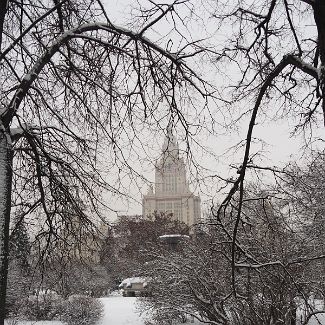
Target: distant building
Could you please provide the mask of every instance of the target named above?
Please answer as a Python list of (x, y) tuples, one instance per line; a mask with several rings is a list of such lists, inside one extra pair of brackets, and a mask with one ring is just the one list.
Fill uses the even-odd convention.
[(163, 145), (161, 158), (157, 163), (155, 167), (155, 187), (151, 186), (147, 194), (143, 196), (143, 216), (152, 215), (155, 211), (167, 213), (172, 213), (174, 218), (183, 222), (190, 226), (191, 226), (199, 221), (201, 213), (200, 202), (201, 202), (200, 197), (195, 195), (190, 191), (188, 182), (186, 178), (186, 167), (183, 158), (180, 157), (179, 146), (170, 126), (168, 126), (167, 135)]
[(138, 296), (145, 296), (149, 293), (148, 288), (148, 280), (150, 279), (138, 277), (134, 277), (132, 278), (128, 278), (123, 280), (119, 286), (119, 287), (122, 291), (122, 293), (124, 297)]

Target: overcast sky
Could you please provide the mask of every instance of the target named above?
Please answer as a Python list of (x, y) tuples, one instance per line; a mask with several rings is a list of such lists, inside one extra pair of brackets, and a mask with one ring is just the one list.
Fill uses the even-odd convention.
[[(269, 122), (261, 115), (255, 128), (254, 136), (262, 140), (252, 146), (252, 153), (259, 152), (259, 156), (254, 163), (266, 166), (283, 166), (291, 160), (303, 160), (301, 148), (303, 147), (305, 138), (303, 134), (297, 135), (293, 138), (291, 134), (295, 121), (285, 120)], [(229, 150), (245, 137), (249, 119), (243, 118), (240, 124), (237, 125), (237, 129), (227, 130), (222, 127), (213, 135), (209, 134), (201, 133), (198, 138), (202, 145), (208, 147), (211, 151), (215, 153), (216, 157), (209, 156), (198, 150), (193, 151), (198, 161), (201, 161), (205, 168), (211, 171), (211, 175), (216, 172), (226, 178), (232, 175), (236, 176), (235, 169), (228, 168), (230, 164), (239, 166), (242, 158), (242, 150)], [(133, 1), (124, 0), (104, 0), (108, 15), (115, 24), (128, 27), (133, 24), (132, 15), (136, 12), (131, 9), (138, 4)], [(139, 182), (137, 187), (133, 184), (127, 183), (125, 187), (129, 187), (130, 193), (134, 200), (127, 201), (116, 198), (116, 201), (111, 201), (119, 211), (119, 214), (141, 214), (141, 194), (145, 194), (147, 186), (144, 182)], [(188, 24), (193, 39), (198, 39), (202, 38), (203, 33), (208, 33), (211, 38), (210, 42), (221, 40), (225, 35), (220, 35), (215, 32), (213, 23), (208, 16), (202, 18), (199, 22), (198, 18), (193, 17), (193, 24)], [(212, 197), (220, 199), (220, 194), (216, 195), (215, 182), (206, 181), (203, 183), (196, 183), (196, 176), (191, 177), (192, 185), (192, 190), (201, 195), (202, 201), (209, 201)], [(160, 38), (169, 32), (169, 27), (168, 22), (163, 22), (146, 36), (156, 41), (162, 46), (167, 46), (168, 39), (176, 38), (172, 44), (176, 46), (179, 36), (172, 33), (168, 33), (168, 38)], [(146, 164), (141, 163), (136, 167), (149, 181), (154, 182), (154, 172), (153, 167), (149, 162)], [(205, 63), (206, 76), (217, 84), (222, 80), (222, 73), (213, 70), (213, 66)], [(164, 138), (156, 139), (154, 145), (156, 152), (162, 146)], [(314, 137), (323, 137), (324, 133), (322, 128), (318, 134), (313, 134)], [(223, 73), (231, 75), (232, 71), (228, 71), (225, 65)], [(147, 1), (139, 0), (140, 5), (144, 5)], [(252, 103), (246, 103), (247, 107), (245, 110), (249, 109)], [(184, 144), (180, 141), (180, 147), (184, 149)], [(206, 19), (207, 31), (203, 26)], [(110, 218), (115, 218), (113, 213)], [(152, 163), (157, 156), (152, 159)]]

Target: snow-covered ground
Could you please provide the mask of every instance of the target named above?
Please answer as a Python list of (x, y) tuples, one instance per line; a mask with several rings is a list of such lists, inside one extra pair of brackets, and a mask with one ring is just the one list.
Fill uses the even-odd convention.
[(101, 300), (104, 304), (105, 308), (105, 314), (101, 321), (99, 325), (107, 325), (111, 324), (118, 325), (144, 325), (144, 322), (136, 311), (136, 298), (131, 297), (111, 296), (113, 297), (101, 298)]
[[(323, 300), (311, 298), (307, 300), (309, 305), (314, 311), (319, 310), (324, 310), (324, 304)], [(310, 319), (308, 323), (308, 325), (325, 325), (325, 314), (323, 313), (321, 314), (317, 314)], [(304, 320), (306, 316), (304, 312), (304, 308), (299, 308), (298, 306), (297, 313), (297, 325), (300, 325), (304, 323), (303, 319)]]
[[(104, 314), (103, 318), (99, 321), (97, 325), (144, 325), (144, 321), (136, 310), (136, 298), (132, 297), (112, 296), (110, 297), (100, 298), (104, 305)], [(41, 321), (37, 322), (33, 321), (21, 321), (17, 323), (8, 320), (4, 323), (7, 325), (65, 325), (59, 321)], [(325, 325), (325, 314), (318, 314), (317, 316), (311, 319), (308, 325)], [(188, 323), (194, 325), (198, 325), (198, 322), (194, 323)], [(299, 325), (299, 318), (297, 321), (298, 325)]]
[[(113, 296), (99, 299), (104, 303), (104, 315), (102, 319), (98, 322), (98, 325), (144, 325), (144, 321), (140, 317), (140, 316), (136, 311), (136, 298), (132, 297)], [(63, 323), (59, 321), (41, 321), (37, 322), (33, 321), (21, 321), (17, 324), (8, 320), (4, 323), (7, 325), (63, 325)]]
[(65, 325), (62, 322), (58, 321), (18, 321), (18, 322), (15, 320), (5, 320), (5, 325)]
[(325, 315), (323, 314), (319, 314), (317, 315), (312, 317), (310, 321), (309, 320), (308, 325), (325, 325)]

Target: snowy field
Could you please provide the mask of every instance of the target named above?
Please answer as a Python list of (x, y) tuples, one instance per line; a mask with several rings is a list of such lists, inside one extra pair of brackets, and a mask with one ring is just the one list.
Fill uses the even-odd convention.
[[(100, 298), (104, 305), (104, 315), (102, 319), (96, 325), (144, 325), (144, 321), (136, 311), (136, 298), (132, 297), (110, 296), (112, 297)], [(57, 321), (25, 321), (15, 322), (8, 320), (4, 323), (7, 325), (64, 325), (64, 323)], [(325, 315), (321, 314), (311, 319), (308, 325), (325, 325)], [(190, 325), (197, 325), (200, 323), (196, 322), (194, 323), (187, 323)], [(299, 316), (296, 324), (299, 325)]]

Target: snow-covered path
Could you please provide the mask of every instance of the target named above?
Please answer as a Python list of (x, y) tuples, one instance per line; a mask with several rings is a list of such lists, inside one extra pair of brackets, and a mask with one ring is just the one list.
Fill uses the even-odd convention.
[(136, 311), (136, 298), (131, 297), (111, 296), (113, 297), (100, 298), (105, 307), (105, 314), (101, 321), (100, 321), (98, 325), (144, 325), (144, 322)]

